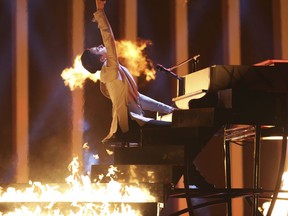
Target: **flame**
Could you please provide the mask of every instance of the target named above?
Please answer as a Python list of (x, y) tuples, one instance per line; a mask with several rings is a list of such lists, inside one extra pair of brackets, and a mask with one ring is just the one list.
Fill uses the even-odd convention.
[[(126, 216), (140, 216), (141, 214), (132, 208), (130, 205), (124, 204), (124, 202), (155, 202), (155, 197), (151, 195), (148, 189), (133, 185), (126, 186), (116, 182), (113, 178), (118, 171), (116, 167), (111, 166), (106, 176), (112, 179), (106, 184), (100, 183), (100, 180), (92, 184), (88, 175), (80, 175), (78, 158), (76, 156), (68, 167), (72, 174), (66, 178), (67, 185), (51, 184), (44, 185), (39, 182), (29, 182), (29, 186), (23, 190), (17, 189), (13, 187), (9, 187), (5, 190), (0, 187), (0, 203), (17, 203), (20, 205), (24, 203), (30, 204), (31, 205), (23, 205), (5, 214), (0, 211), (0, 216), (29, 215), (53, 215), (57, 216), (68, 215), (70, 216), (77, 215)], [(57, 206), (57, 203), (67, 204), (71, 203), (64, 211)], [(113, 202), (117, 202), (118, 206), (111, 204)], [(32, 203), (37, 203), (37, 205), (31, 206)], [(103, 175), (98, 177), (103, 179)]]
[(79, 55), (77, 55), (74, 61), (73, 67), (64, 69), (61, 74), (62, 79), (64, 80), (64, 84), (69, 87), (71, 91), (75, 90), (77, 88), (83, 88), (84, 82), (85, 84), (86, 79), (90, 79), (94, 82), (98, 82), (96, 81), (100, 79), (100, 71), (97, 71), (97, 72), (93, 74), (89, 72), (82, 66), (81, 59), (80, 60), (81, 56)]
[(153, 79), (155, 79), (155, 71), (153, 67), (152, 61), (145, 56), (144, 51), (147, 46), (147, 45), (152, 44), (148, 41), (144, 41), (132, 42), (127, 40), (123, 40), (121, 41), (116, 41), (117, 50), (119, 57), (123, 60), (123, 64), (128, 68), (132, 75), (138, 77), (142, 74), (146, 75), (146, 80), (149, 81)]
[[(281, 193), (281, 191), (278, 195), (277, 199), (275, 205), (273, 209), (272, 216), (287, 216), (288, 214), (288, 194), (286, 193)], [(287, 171), (283, 173), (282, 178), (282, 190), (288, 190), (288, 171)], [(267, 215), (270, 205), (271, 202), (266, 202), (262, 205), (263, 215)]]
[[(155, 79), (155, 71), (153, 67), (152, 61), (145, 56), (144, 51), (147, 46), (150, 42), (145, 41), (137, 42), (133, 42), (124, 40), (122, 41), (116, 41), (117, 48), (119, 57), (122, 61), (121, 63), (127, 67), (133, 76), (139, 77), (142, 73), (146, 76), (146, 80), (149, 81), (152, 79)], [(86, 79), (90, 79), (94, 82), (97, 82), (100, 78), (100, 70), (93, 74), (89, 72), (82, 66), (81, 61), (81, 56), (77, 55), (74, 61), (73, 67), (67, 68), (62, 71), (61, 76), (64, 81), (64, 84), (69, 87), (71, 91), (75, 90), (77, 88), (83, 88), (84, 82), (85, 84)]]

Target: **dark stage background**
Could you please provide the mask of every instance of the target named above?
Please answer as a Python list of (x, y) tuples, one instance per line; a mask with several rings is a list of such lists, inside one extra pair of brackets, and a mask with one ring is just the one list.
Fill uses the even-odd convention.
[[(68, 175), (67, 166), (71, 160), (71, 93), (60, 76), (62, 70), (73, 65), (71, 41), (71, 0), (28, 0), (29, 54), (29, 157), (30, 179), (34, 181), (55, 182), (61, 182)], [(15, 35), (13, 14), (15, 10), (15, 0), (0, 0), (0, 7), (0, 138), (0, 183), (10, 183), (14, 181), (15, 162), (14, 129), (14, 99), (13, 82), (15, 69), (14, 50)], [(192, 0), (187, 2), (188, 6), (189, 57), (201, 53), (199, 69), (215, 64), (228, 64), (225, 34), (226, 28), (223, 24), (223, 15), (225, 8), (225, 0)], [(268, 59), (279, 58), (279, 47), (274, 45), (277, 38), (274, 31), (272, 0), (240, 0), (241, 41), (241, 64), (250, 65)], [(175, 27), (174, 0), (138, 0), (138, 38), (150, 40), (153, 44), (147, 48), (147, 54), (154, 64), (160, 63), (168, 67), (175, 65)], [(111, 104), (100, 92), (98, 83), (87, 81), (85, 85), (84, 122), (84, 142), (88, 142), (91, 152), (100, 154), (100, 162), (108, 162), (109, 158), (105, 157), (105, 150), (100, 142), (109, 130), (110, 120)], [(219, 187), (224, 187), (222, 137), (216, 137), (207, 146), (197, 160), (198, 165), (205, 176)], [(171, 105), (171, 99), (176, 93), (175, 85), (176, 81), (162, 73), (157, 73), (156, 79), (148, 83), (141, 76), (139, 80), (139, 91), (163, 102)], [(96, 24), (91, 22), (92, 16), (95, 9), (94, 0), (85, 0), (85, 47), (95, 46), (102, 43)], [(125, 39), (123, 35), (123, 1), (108, 0), (106, 10), (107, 16), (110, 21), (117, 40)], [(271, 149), (271, 145), (264, 145), (262, 151), (265, 170), (261, 173), (264, 177), (263, 185), (273, 186), (275, 173), (273, 166), (279, 162), (270, 157), (277, 158), (279, 153), (277, 147)], [(244, 146), (244, 163), (245, 185), (251, 184), (251, 170), (252, 146)], [(220, 206), (214, 215), (222, 215), (224, 206)], [(269, 173), (270, 179), (264, 179)]]

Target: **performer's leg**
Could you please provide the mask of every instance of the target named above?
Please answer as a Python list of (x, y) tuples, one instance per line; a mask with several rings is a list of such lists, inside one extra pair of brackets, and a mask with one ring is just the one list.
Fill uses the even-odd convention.
[(142, 128), (171, 128), (171, 122), (162, 121), (158, 120), (151, 120), (145, 124)]

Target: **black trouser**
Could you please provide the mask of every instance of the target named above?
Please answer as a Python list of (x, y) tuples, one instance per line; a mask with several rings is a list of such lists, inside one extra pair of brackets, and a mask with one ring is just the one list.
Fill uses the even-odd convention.
[(122, 132), (119, 125), (116, 133), (116, 136), (122, 139), (126, 140), (130, 142), (140, 142), (141, 134), (141, 129), (144, 128), (171, 128), (171, 122), (168, 122), (156, 120), (150, 120), (150, 121), (145, 123), (142, 127), (134, 120), (129, 116), (128, 122), (129, 126), (129, 131), (125, 133)]

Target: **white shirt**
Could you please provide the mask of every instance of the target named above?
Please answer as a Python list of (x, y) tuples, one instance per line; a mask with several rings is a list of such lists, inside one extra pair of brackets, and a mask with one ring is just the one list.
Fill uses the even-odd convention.
[(163, 113), (171, 113), (174, 109), (174, 108), (163, 103), (157, 101), (144, 95), (139, 93), (137, 85), (127, 68), (119, 64), (116, 50), (115, 41), (112, 30), (106, 17), (104, 10), (99, 10), (94, 13), (94, 19), (98, 24), (98, 28), (100, 29), (104, 45), (107, 51), (107, 58), (101, 70), (100, 80), (102, 93), (112, 101), (112, 121), (109, 134), (105, 139), (109, 138), (116, 132), (118, 123), (123, 133), (129, 131), (128, 119), (128, 115), (141, 126), (153, 119), (143, 116), (143, 110), (153, 111)]

